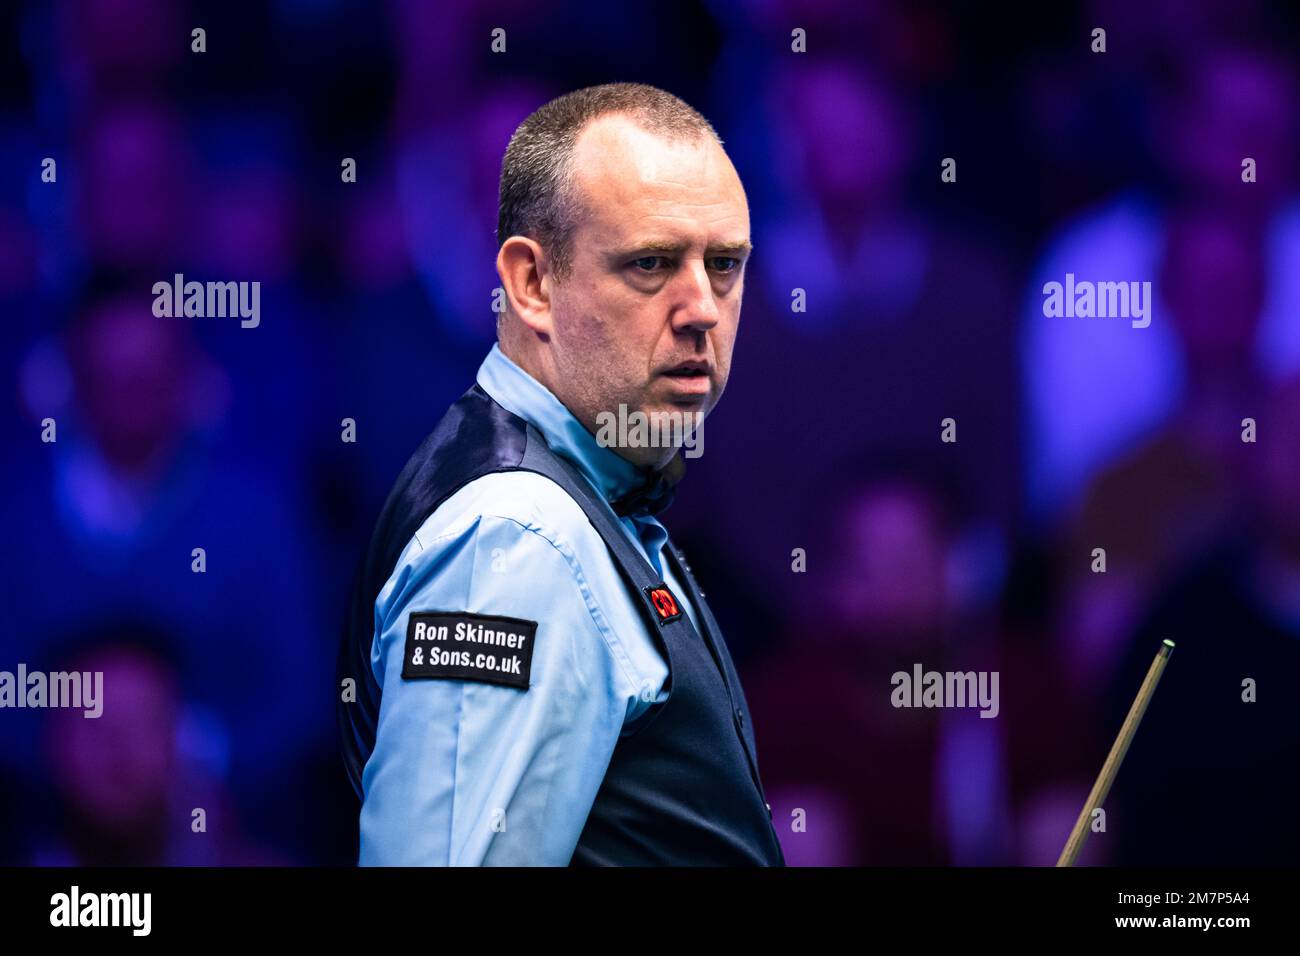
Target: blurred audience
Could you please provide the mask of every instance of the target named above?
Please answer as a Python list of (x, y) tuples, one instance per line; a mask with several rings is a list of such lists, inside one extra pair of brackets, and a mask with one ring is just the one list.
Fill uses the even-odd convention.
[[(1056, 523), (1099, 471), (1171, 418), (1200, 369), (1189, 366), (1186, 335), (1188, 295), (1174, 284), (1186, 273), (1160, 268), (1170, 242), (1203, 242), (1198, 237), (1174, 237), (1183, 209), (1201, 206), (1248, 237), (1249, 256), (1263, 256), (1262, 265), (1246, 264), (1237, 285), (1257, 294), (1261, 284), (1268, 294), (1250, 318), (1258, 373), (1273, 381), (1300, 370), (1300, 285), (1295, 278), (1300, 260), (1300, 206), (1295, 195), (1296, 79), (1292, 59), (1263, 46), (1231, 45), (1185, 53), (1168, 71), (1168, 79), (1151, 83), (1145, 131), (1155, 171), (1054, 231), (1031, 275), (1024, 301), (1021, 354), (1025, 379), (1028, 509), (1035, 528), (1041, 531)], [(1065, 281), (1067, 273), (1087, 281), (1152, 281), (1151, 325), (1135, 329), (1128, 318), (1063, 318), (1044, 315), (1044, 283)], [(1243, 183), (1245, 158), (1256, 162), (1256, 180)]]
[(844, 493), (828, 501), (830, 523), (824, 545), (808, 552), (809, 596), (806, 608), (782, 637), (766, 662), (743, 678), (760, 746), (760, 767), (788, 862), (793, 865), (934, 865), (1001, 860), (1006, 820), (1001, 819), (999, 721), (978, 717), (978, 712), (894, 706), (892, 675), (902, 671), (910, 679), (917, 664), (925, 671), (996, 669), (995, 648), (965, 630), (969, 610), (961, 602), (957, 517), (943, 491), (916, 473), (907, 470), (849, 481)]
[(99, 717), (87, 718), (80, 709), (48, 710), (44, 738), (44, 752), (60, 813), (57, 827), (34, 848), (29, 862), (38, 865), (114, 866), (197, 865), (282, 865), (290, 861), (255, 845), (242, 832), (231, 800), (218, 781), (207, 777), (186, 752), (185, 706), (178, 673), (165, 644), (137, 625), (122, 624), (79, 636), (77, 651), (57, 657), (51, 670), (96, 675), (102, 682)]
[(1123, 865), (1289, 865), (1300, 850), (1300, 833), (1288, 818), (1300, 795), (1300, 698), (1294, 691), (1300, 669), (1300, 415), (1300, 378), (1279, 387), (1263, 406), (1258, 420), (1268, 436), (1246, 447), (1247, 466), (1241, 512), (1211, 546), (1189, 554), (1179, 573), (1156, 593), (1137, 627), (1111, 685), (1106, 724), (1118, 727), (1162, 639), (1177, 645), (1116, 785), (1112, 815), (1117, 862)]

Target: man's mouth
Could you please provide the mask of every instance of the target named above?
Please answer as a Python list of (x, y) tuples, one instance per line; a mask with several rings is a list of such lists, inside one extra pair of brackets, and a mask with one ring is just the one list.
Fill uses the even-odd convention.
[(664, 370), (660, 374), (671, 381), (673, 390), (683, 399), (691, 401), (700, 400), (711, 392), (712, 384), (709, 362), (692, 360), (683, 362)]
[(704, 361), (687, 361), (665, 370), (662, 374), (671, 377), (685, 379), (700, 377), (709, 378), (709, 364)]

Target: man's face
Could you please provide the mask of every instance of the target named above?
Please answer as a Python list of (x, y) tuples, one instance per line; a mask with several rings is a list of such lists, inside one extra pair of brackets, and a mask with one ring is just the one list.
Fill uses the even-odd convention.
[(575, 148), (575, 177), (585, 208), (574, 232), (571, 275), (550, 288), (554, 333), (551, 349), (557, 395), (590, 430), (596, 431), (596, 416), (625, 404), (628, 412), (708, 414), (725, 389), (741, 306), (744, 267), (749, 255), (749, 216), (742, 183), (724, 152), (710, 137), (673, 143), (651, 134), (624, 117), (615, 114), (594, 120), (581, 134)]

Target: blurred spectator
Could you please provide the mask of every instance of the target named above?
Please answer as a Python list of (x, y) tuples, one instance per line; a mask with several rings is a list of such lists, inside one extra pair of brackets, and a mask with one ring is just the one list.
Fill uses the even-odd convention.
[(115, 100), (99, 108), (89, 120), (78, 149), (78, 162), (73, 180), (78, 195), (79, 233), (88, 262), (84, 271), (99, 269), (114, 270), (141, 282), (142, 289), (191, 263), (195, 241), (201, 238), (193, 227), (195, 219), (191, 188), (194, 174), (193, 161), (181, 113), (174, 107), (144, 95)]
[[(990, 650), (959, 640), (962, 609), (951, 564), (957, 527), (948, 502), (928, 480), (901, 473), (847, 480), (848, 492), (832, 502), (828, 547), (810, 551), (807, 572), (813, 582), (807, 607), (783, 636), (769, 660), (744, 678), (761, 756), (760, 767), (779, 833), (790, 865), (939, 865), (1000, 859), (1004, 827), (997, 719), (980, 718), (976, 711), (893, 707), (891, 675), (920, 664), (925, 671), (991, 669)], [(804, 832), (792, 828), (800, 809), (806, 813)]]
[[(1007, 577), (1000, 631), (999, 662), (1002, 694), (1000, 724), (1005, 749), (1007, 798), (1012, 825), (1010, 863), (1031, 866), (1054, 866), (1084, 803), (1100, 765), (1098, 756), (1113, 738), (1103, 724), (1100, 701), (1086, 674), (1077, 673), (1080, 666), (1063, 653), (1053, 617), (1061, 606), (1060, 581), (1046, 552), (1022, 543)], [(1106, 864), (1110, 848), (1101, 841), (1087, 841), (1078, 859), (1079, 865)]]
[(1111, 688), (1106, 727), (1117, 731), (1162, 639), (1177, 645), (1112, 792), (1109, 833), (1116, 846), (1115, 861), (1122, 865), (1200, 866), (1291, 865), (1300, 851), (1300, 829), (1292, 813), (1300, 798), (1300, 696), (1295, 693), (1296, 674), (1300, 674), (1300, 423), (1300, 382), (1298, 378), (1277, 389), (1260, 415), (1259, 442), (1247, 446), (1249, 491), (1241, 518), (1214, 546), (1190, 556), (1182, 574), (1159, 593), (1137, 630)]
[(137, 625), (110, 625), (78, 638), (77, 650), (54, 659), (51, 671), (101, 675), (99, 716), (90, 718), (77, 708), (46, 711), (45, 756), (61, 812), (50, 835), (36, 848), (30, 861), (38, 865), (264, 865), (289, 862), (251, 844), (243, 834), (227, 794), (187, 762), (182, 743), (184, 705), (178, 675), (164, 643)]
[(535, 83), (514, 82), (475, 94), (470, 108), (407, 137), (400, 145), (397, 173), (407, 250), (426, 290), (436, 323), (431, 329), (440, 340), (473, 342), (486, 352), (495, 340), (496, 328), (492, 291), (500, 284), (496, 271), (498, 181), (501, 159), (516, 127), (526, 116), (554, 95)]
[[(751, 199), (755, 253), (747, 269), (745, 303), (727, 393), (706, 425), (702, 458), (688, 464), (693, 474), (673, 521), (706, 523), (721, 540), (746, 543), (754, 573), (767, 582), (783, 578), (791, 549), (803, 545), (825, 509), (823, 490), (847, 452), (939, 442), (944, 419), (956, 420), (956, 442), (944, 446), (983, 516), (1009, 525), (1017, 508), (1016, 376), (1009, 280), (996, 250), (924, 215), (908, 200), (907, 171), (917, 160), (918, 117), (904, 92), (847, 56), (824, 56), (800, 66), (774, 65), (764, 101), (781, 192)], [(792, 311), (796, 289), (806, 294), (806, 311)], [(789, 592), (776, 587), (777, 601)]]
[[(1098, 475), (1086, 493), (1062, 545), (1061, 570), (1068, 582), (1056, 631), (1064, 640), (1062, 651), (1082, 691), (1090, 692), (1111, 673), (1123, 649), (1118, 642), (1132, 633), (1134, 615), (1163, 577), (1220, 532), (1246, 490), (1239, 460), (1257, 446), (1242, 443), (1242, 420), (1259, 415), (1260, 388), (1254, 345), (1265, 290), (1264, 249), (1257, 228), (1219, 208), (1199, 208), (1172, 213), (1160, 276), (1169, 317), (1184, 357), (1186, 383), (1175, 411), (1159, 431)], [(1093, 573), (1094, 548), (1105, 549), (1106, 573)]]
[[(1075, 501), (1093, 474), (1171, 416), (1188, 386), (1187, 355), (1179, 343), (1168, 273), (1159, 271), (1170, 228), (1170, 204), (1213, 207), (1262, 235), (1266, 293), (1252, 346), (1261, 372), (1275, 380), (1300, 369), (1300, 324), (1293, 319), (1300, 307), (1300, 205), (1294, 197), (1296, 95), (1293, 64), (1262, 48), (1224, 47), (1186, 52), (1172, 82), (1147, 114), (1147, 133), (1162, 176), (1153, 189), (1129, 189), (1064, 227), (1049, 240), (1027, 288), (1021, 346), (1025, 375), (1028, 505), (1037, 525), (1050, 525)], [(1149, 328), (1134, 328), (1124, 319), (1045, 317), (1043, 286), (1048, 281), (1063, 282), (1068, 272), (1086, 281), (1153, 281)], [(1257, 182), (1242, 182), (1243, 162), (1248, 156), (1257, 162)]]

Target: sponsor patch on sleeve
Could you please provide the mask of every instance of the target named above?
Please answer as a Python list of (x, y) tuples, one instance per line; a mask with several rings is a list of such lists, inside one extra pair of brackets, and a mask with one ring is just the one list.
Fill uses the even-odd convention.
[(409, 617), (402, 675), (404, 679), (449, 679), (470, 680), (528, 689), (530, 680), (530, 672), (537, 622), (513, 618), (460, 612), (412, 612)]

